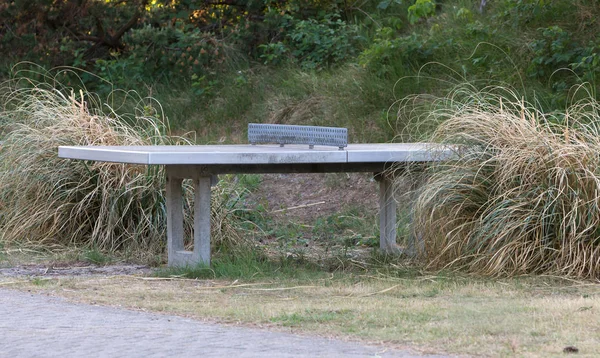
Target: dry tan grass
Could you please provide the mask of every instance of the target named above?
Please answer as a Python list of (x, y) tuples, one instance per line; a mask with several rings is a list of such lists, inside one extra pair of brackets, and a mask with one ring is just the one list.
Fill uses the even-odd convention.
[(431, 176), (421, 192), (416, 204), (415, 231), (424, 239), (425, 247), (421, 254), (430, 268), (459, 268), (490, 275), (516, 275), (526, 273), (549, 273), (575, 277), (600, 278), (600, 156), (600, 105), (592, 99), (576, 103), (561, 113), (543, 113), (521, 99), (493, 92), (466, 93), (447, 98), (443, 110), (431, 112), (430, 117), (442, 121), (431, 140), (461, 145), (457, 160), (432, 166), (430, 172)]
[[(134, 257), (153, 258), (163, 251), (166, 231), (164, 189), (165, 175), (162, 167), (68, 160), (56, 157), (58, 145), (146, 145), (191, 144), (182, 137), (170, 137), (166, 120), (162, 117), (159, 104), (150, 99), (140, 99), (135, 114), (118, 116), (113, 109), (102, 103), (92, 94), (83, 92), (75, 93), (62, 90), (57, 84), (32, 83), (21, 77), (3, 84), (2, 89), (0, 123), (4, 142), (0, 149), (0, 225), (2, 229), (1, 241), (7, 245), (15, 243), (47, 248), (73, 245), (91, 247), (104, 251), (124, 250)], [(228, 214), (226, 200), (233, 193), (223, 184), (215, 189), (214, 202), (215, 233), (216, 244), (222, 239), (236, 239), (235, 232), (223, 216)], [(191, 186), (186, 184), (185, 189), (187, 200), (187, 229), (191, 229)]]

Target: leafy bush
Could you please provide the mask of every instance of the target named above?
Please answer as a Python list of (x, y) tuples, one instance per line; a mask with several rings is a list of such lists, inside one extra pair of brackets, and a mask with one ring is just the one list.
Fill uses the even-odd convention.
[(390, 28), (381, 28), (377, 33), (371, 45), (359, 55), (359, 64), (381, 77), (396, 75), (403, 70), (407, 70), (418, 67), (434, 58), (434, 53), (437, 49), (439, 45), (427, 38), (416, 33), (406, 36), (395, 37), (395, 32)]
[(550, 27), (538, 29), (542, 37), (531, 42), (531, 48), (533, 52), (533, 57), (527, 69), (529, 75), (534, 77), (551, 79), (552, 87), (555, 91), (555, 96), (565, 96), (566, 89), (584, 80), (592, 83), (596, 83), (596, 76), (600, 71), (600, 62), (598, 59), (600, 52), (600, 42), (596, 41), (590, 41), (587, 46), (575, 41), (571, 33), (558, 26), (550, 26)]
[(600, 44), (591, 44), (590, 46), (584, 49), (581, 57), (575, 62), (570, 64), (570, 66), (576, 73), (581, 74), (582, 79), (591, 83), (598, 83), (598, 75), (600, 75)]
[[(52, 66), (65, 65), (71, 65), (75, 54), (69, 51), (70, 47), (84, 50), (86, 59), (103, 57), (109, 50), (118, 51), (121, 46), (119, 33), (121, 29), (126, 30), (136, 24), (139, 18), (140, 2), (92, 1), (64, 1), (30, 0), (28, 1), (4, 1), (0, 3), (0, 51), (8, 55), (0, 59), (0, 63), (7, 61), (22, 61), (27, 60)], [(64, 40), (71, 42), (76, 42), (77, 46), (65, 47), (56, 45)]]
[(289, 17), (287, 22), (286, 35), (283, 40), (274, 43), (264, 44), (259, 46), (262, 50), (261, 58), (267, 63), (281, 63), (285, 56), (305, 69), (319, 69), (344, 62), (354, 56), (360, 40), (357, 28), (341, 20), (338, 15), (328, 15), (320, 20), (313, 19), (299, 20)]
[(280, 41), (275, 43), (263, 44), (258, 47), (261, 49), (262, 55), (261, 53), (260, 58), (264, 60), (264, 64), (269, 64), (278, 65), (283, 63), (287, 59), (287, 55), (289, 51), (286, 45)]
[(205, 73), (207, 67), (224, 61), (224, 51), (221, 44), (212, 35), (201, 32), (197, 28), (165, 27), (153, 27), (148, 25), (139, 29), (132, 29), (123, 39), (129, 54), (126, 58), (137, 65), (130, 68), (147, 82), (155, 81), (169, 76), (176, 75), (189, 78), (193, 74), (201, 75)]
[(323, 20), (319, 21), (314, 19), (304, 20), (297, 22), (291, 32), (287, 35), (289, 43), (292, 49), (292, 55), (303, 68), (314, 69), (340, 63), (348, 59), (355, 54), (358, 37), (356, 28), (343, 21), (337, 16), (326, 16)]
[(436, 6), (435, 0), (416, 0), (416, 2), (408, 8), (408, 18), (410, 23), (413, 24), (420, 20), (434, 15)]
[[(109, 56), (91, 61), (85, 59), (81, 50), (77, 49), (71, 51), (75, 54), (74, 67), (89, 69), (89, 73), (83, 73), (78, 75), (84, 82), (87, 87), (103, 95), (108, 95), (116, 88), (125, 90), (134, 89), (147, 84), (164, 83), (176, 78), (192, 80), (206, 76), (217, 69), (219, 64), (225, 62), (227, 50), (212, 36), (201, 32), (196, 29), (183, 30), (179, 27), (157, 27), (148, 26), (138, 29), (133, 29), (123, 36), (124, 52), (111, 52)], [(63, 50), (78, 44), (66, 41), (63, 46)]]
[(575, 62), (581, 57), (582, 49), (574, 42), (569, 33), (558, 26), (550, 26), (550, 27), (539, 29), (542, 34), (542, 38), (532, 42), (531, 45), (534, 55), (529, 70), (530, 74), (536, 76), (547, 76), (551, 75), (553, 71), (563, 68), (567, 68), (571, 63)]
[[(545, 0), (502, 0), (497, 3), (498, 9), (493, 17), (514, 28), (525, 27), (531, 27), (535, 28), (540, 26), (541, 24), (550, 22), (557, 12), (563, 11), (561, 2)], [(572, 6), (571, 2), (566, 1), (562, 3), (568, 3), (567, 6)]]
[(598, 154), (600, 147), (600, 104), (592, 99), (572, 105), (562, 115), (542, 113), (516, 96), (486, 92), (464, 96), (465, 92), (458, 91), (444, 102), (446, 109), (431, 113), (431, 119), (444, 119), (431, 140), (459, 146), (456, 153), (456, 160), (434, 165), (430, 172), (431, 176), (420, 193), (415, 210), (415, 230), (424, 239), (424, 247), (420, 253), (431, 268), (459, 268), (490, 275), (514, 275), (534, 273), (556, 274), (586, 278), (600, 278), (600, 265), (600, 161)]

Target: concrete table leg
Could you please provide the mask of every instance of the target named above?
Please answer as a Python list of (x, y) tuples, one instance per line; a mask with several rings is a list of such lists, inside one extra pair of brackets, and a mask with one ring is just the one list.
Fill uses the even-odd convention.
[(396, 238), (396, 203), (393, 196), (393, 185), (392, 180), (385, 175), (381, 175), (379, 179), (380, 191), (379, 197), (380, 211), (380, 249), (384, 252), (389, 253), (393, 253), (397, 251)]
[[(408, 236), (407, 245), (405, 252), (408, 257), (414, 258), (421, 254), (425, 252), (425, 244), (424, 239), (421, 233), (414, 229), (410, 231)], [(411, 179), (410, 184), (410, 190), (411, 196), (410, 201), (414, 204), (416, 197), (416, 192), (419, 186), (422, 185), (422, 180), (423, 167), (416, 167), (418, 168), (411, 170), (414, 175)], [(412, 209), (410, 212), (409, 222), (412, 223), (414, 220), (414, 212)]]
[(168, 266), (179, 266), (183, 264), (182, 259), (185, 261), (184, 257), (177, 254), (184, 252), (183, 204), (182, 201), (182, 179), (173, 177), (167, 174), (166, 200), (167, 220), (167, 239), (168, 261)]
[(211, 227), (210, 223), (211, 215), (211, 176), (203, 176), (205, 177), (200, 177), (194, 181), (195, 190), (194, 211), (194, 258), (206, 265), (210, 265), (211, 245)]
[(168, 266), (192, 266), (202, 263), (208, 265), (210, 264), (210, 223), (211, 211), (210, 207), (211, 185), (211, 176), (200, 176), (194, 180), (195, 195), (194, 206), (194, 215), (193, 238), (194, 246), (193, 251), (186, 251), (184, 244), (184, 223), (182, 189), (182, 179), (170, 173), (171, 169), (167, 168), (167, 182), (166, 195), (167, 217), (167, 234)]

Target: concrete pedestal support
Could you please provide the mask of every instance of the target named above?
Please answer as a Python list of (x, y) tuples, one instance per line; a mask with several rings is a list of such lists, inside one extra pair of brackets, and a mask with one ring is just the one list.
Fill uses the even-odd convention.
[(210, 265), (210, 224), (211, 210), (210, 206), (211, 184), (211, 176), (201, 176), (194, 179), (195, 196), (194, 200), (193, 251), (186, 251), (184, 245), (184, 224), (182, 189), (182, 179), (171, 174), (167, 167), (166, 207), (167, 211), (167, 232), (168, 266), (192, 266), (201, 263), (206, 265)]
[[(425, 243), (422, 234), (414, 227), (409, 233), (404, 253), (409, 257), (414, 258), (421, 254), (425, 253)], [(410, 189), (411, 197), (407, 200), (414, 204), (416, 197), (416, 192), (419, 186), (421, 186), (423, 181), (423, 172), (424, 168), (422, 166), (418, 166), (411, 171), (412, 175), (410, 182)], [(414, 220), (414, 212), (412, 209), (410, 212), (409, 222), (412, 223)]]
[(394, 195), (393, 181), (385, 175), (379, 175), (379, 182), (380, 190), (379, 194), (380, 218), (380, 249), (386, 253), (393, 253), (398, 250), (396, 242), (396, 203), (394, 199)]
[(206, 265), (210, 265), (211, 247), (211, 193), (211, 176), (205, 176), (194, 180), (195, 193), (194, 208), (194, 257), (197, 258), (195, 262), (201, 262)]

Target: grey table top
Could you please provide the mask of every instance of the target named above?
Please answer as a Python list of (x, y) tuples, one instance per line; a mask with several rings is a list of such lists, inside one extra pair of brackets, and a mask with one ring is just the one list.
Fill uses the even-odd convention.
[(309, 149), (307, 145), (287, 145), (281, 148), (278, 144), (268, 145), (252, 145), (248, 144), (232, 145), (193, 145), (171, 146), (60, 146), (57, 151), (60, 158), (152, 165), (176, 165), (247, 164), (284, 164), (307, 163), (362, 163), (421, 162), (442, 160), (450, 157), (452, 152), (451, 148), (429, 143), (376, 143), (374, 144), (350, 144), (343, 151), (335, 147), (319, 146)]

